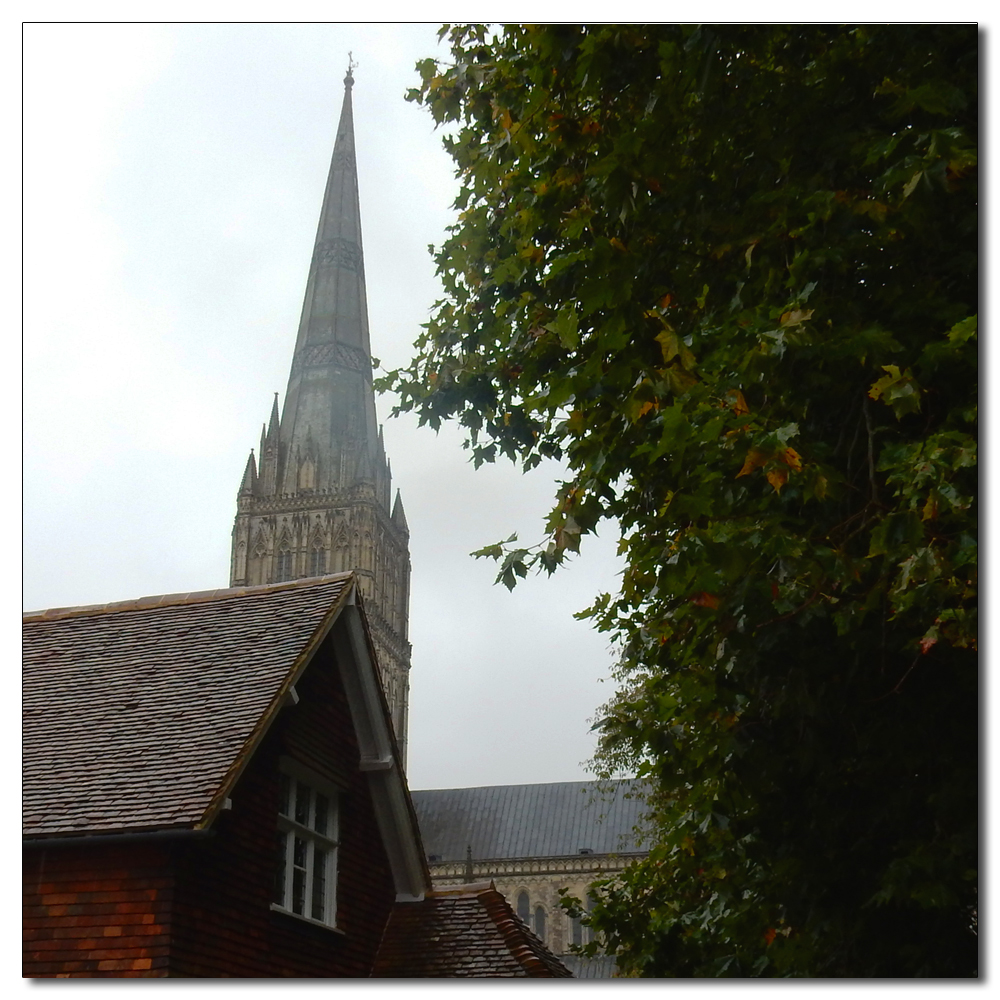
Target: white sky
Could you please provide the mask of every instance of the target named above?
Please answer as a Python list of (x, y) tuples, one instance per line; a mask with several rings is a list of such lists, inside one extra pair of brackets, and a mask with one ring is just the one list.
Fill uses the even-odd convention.
[[(457, 187), (429, 114), (401, 98), (416, 83), (415, 60), (438, 52), (434, 25), (190, 25), (33, 24), (25, 32), (24, 605), (30, 610), (228, 586), (230, 534), (241, 473), (277, 389), (283, 398), (350, 49), (357, 63), (354, 103), (373, 353), (387, 365), (403, 364), (439, 290), (426, 246), (440, 243)], [(552, 492), (554, 469), (523, 476), (508, 464), (473, 472), (454, 432), (434, 433), (406, 418), (385, 423), (386, 446), (412, 531), (410, 775), (412, 788), (580, 779), (594, 746), (588, 722), (613, 688), (602, 681), (613, 661), (606, 639), (571, 617), (599, 591), (616, 587), (615, 541), (609, 528), (568, 572), (523, 582), (512, 594), (492, 584), (497, 567), (467, 554), (514, 532), (536, 542)], [(390, 401), (377, 403), (384, 420)]]
[[(347, 50), (359, 61), (354, 98), (373, 350), (388, 364), (400, 364), (438, 291), (426, 245), (440, 241), (454, 187), (449, 164), (425, 112), (401, 100), (417, 59), (438, 51), (433, 26), (232, 24), (226, 18), (321, 17), (338, 13), (327, 4), (173, 0), (143, 6), (145, 17), (219, 18), (221, 25), (28, 24), (24, 31), (24, 608), (36, 609), (227, 585), (229, 538), (240, 474), (276, 391), (284, 391), (341, 96)], [(553, 479), (540, 471), (526, 478), (504, 466), (472, 472), (453, 432), (436, 436), (399, 419), (385, 424), (387, 447), (410, 521), (413, 568), (410, 783), (414, 788), (578, 779), (593, 747), (587, 721), (613, 688), (600, 682), (612, 662), (605, 640), (571, 618), (597, 591), (615, 586), (612, 538), (593, 543), (569, 573), (523, 582), (512, 595), (492, 585), (494, 566), (467, 558), (467, 552), (519, 530), (525, 539), (537, 539)], [(809, 12), (822, 21), (939, 19), (942, 10), (921, 0), (914, 4), (823, 5)], [(541, 3), (503, 5), (506, 17), (601, 18), (605, 5)], [(79, 17), (80, 4), (37, 0), (20, 12), (29, 19)], [(628, 20), (695, 15), (672, 4), (626, 4)], [(698, 20), (738, 20), (747, 14), (740, 4), (700, 3)], [(774, 22), (801, 19), (801, 4), (766, 2), (754, 15)], [(86, 14), (110, 19), (134, 16), (134, 5), (93, 0)], [(5, 35), (9, 94), (17, 92), (14, 21)], [(960, 3), (942, 12), (951, 19), (974, 20), (985, 5)], [(464, 18), (498, 13), (462, 9)]]

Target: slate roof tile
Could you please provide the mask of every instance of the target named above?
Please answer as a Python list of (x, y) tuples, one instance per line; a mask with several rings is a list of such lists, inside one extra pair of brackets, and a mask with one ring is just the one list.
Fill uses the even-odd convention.
[(23, 620), (23, 772), (24, 836), (31, 837), (197, 825), (320, 625), (352, 579), (351, 573), (287, 584), (154, 597), (113, 604), (27, 613)]
[(397, 902), (391, 914), (372, 973), (374, 978), (523, 978), (565, 978), (573, 975), (517, 917), (491, 881), (435, 890), (419, 902)]

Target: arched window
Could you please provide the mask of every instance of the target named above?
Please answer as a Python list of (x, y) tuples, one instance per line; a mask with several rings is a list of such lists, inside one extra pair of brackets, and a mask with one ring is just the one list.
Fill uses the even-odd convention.
[[(598, 940), (597, 935), (591, 926), (583, 927), (585, 940), (589, 943)], [(597, 899), (593, 892), (588, 891), (586, 901), (586, 910), (588, 914), (592, 912)]]
[(246, 542), (240, 541), (237, 547), (235, 559), (235, 569), (234, 576), (236, 580), (243, 581), (246, 576), (247, 554)]
[(518, 916), (526, 926), (530, 926), (530, 902), (527, 892), (521, 891), (518, 895), (516, 908)]
[(326, 551), (322, 548), (313, 548), (310, 553), (310, 560), (309, 575), (314, 577), (326, 574)]
[(276, 567), (276, 581), (282, 581), (291, 579), (293, 571), (293, 553), (283, 546), (280, 550), (277, 556)]
[(538, 938), (546, 943), (546, 912), (542, 906), (536, 906), (534, 913), (534, 931)]

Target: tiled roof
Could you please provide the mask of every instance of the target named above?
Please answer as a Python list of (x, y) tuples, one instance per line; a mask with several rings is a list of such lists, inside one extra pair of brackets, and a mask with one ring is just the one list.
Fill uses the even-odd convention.
[(352, 579), (350, 573), (289, 584), (158, 597), (107, 605), (28, 613), (23, 623), (23, 697), (24, 835), (28, 837), (180, 828), (197, 826), (255, 734), (279, 703), (284, 683), (312, 647), (311, 641)]
[(436, 890), (419, 902), (399, 902), (394, 907), (381, 944), (372, 975), (376, 978), (441, 978), (464, 977), (487, 978), (532, 977), (542, 978), (571, 977), (571, 973), (517, 917), (491, 881)]
[(469, 845), (474, 859), (491, 859), (570, 856), (585, 852), (600, 854), (641, 852), (633, 830), (643, 815), (643, 800), (633, 793), (636, 783), (625, 780), (610, 782), (573, 782), (412, 791), (411, 796), (417, 813), (423, 843), (430, 859), (442, 862), (466, 860)]

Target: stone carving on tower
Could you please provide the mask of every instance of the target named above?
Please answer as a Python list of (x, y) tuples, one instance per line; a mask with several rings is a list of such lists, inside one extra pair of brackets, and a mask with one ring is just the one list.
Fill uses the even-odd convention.
[(408, 527), (398, 490), (393, 503), (390, 468), (375, 410), (365, 284), (352, 110), (353, 77), (350, 68), (345, 79), (345, 92), (283, 408), (279, 414), (277, 393), (261, 437), (259, 458), (251, 451), (240, 487), (232, 541), (231, 586), (251, 586), (354, 569), (358, 576), (397, 737), (405, 759), (410, 657), (408, 634), (409, 575)]

